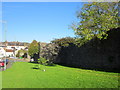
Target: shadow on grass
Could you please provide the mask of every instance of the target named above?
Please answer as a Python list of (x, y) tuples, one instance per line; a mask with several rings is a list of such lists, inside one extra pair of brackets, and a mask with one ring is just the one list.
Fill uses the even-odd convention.
[[(51, 64), (51, 63), (43, 66), (55, 66), (57, 65), (53, 63)], [(27, 63), (39, 64), (38, 62), (29, 62)], [(41, 63), (41, 65), (42, 65), (42, 64)]]
[(37, 64), (32, 67), (30, 68), (33, 69), (40, 69), (39, 64), (37, 65)]
[(54, 66), (55, 68), (56, 64), (48, 65), (43, 65), (39, 66), (39, 64), (36, 64), (32, 67), (30, 68), (36, 70), (40, 70), (44, 71), (45, 67), (43, 66), (49, 67)]
[(56, 64), (47, 64), (49, 65), (44, 65), (47, 66), (56, 66)]
[(37, 64), (39, 63), (34, 61), (33, 62), (29, 62), (27, 63), (32, 63)]
[[(32, 62), (27, 62), (29, 63), (33, 63), (34, 65), (35, 66), (31, 67), (31, 69), (38, 70), (43, 70), (39, 67), (39, 63), (34, 61)], [(48, 67), (56, 67), (58, 65), (53, 63), (49, 63), (45, 65), (40, 64), (40, 65)]]
[(56, 63), (56, 65), (59, 65), (67, 67), (75, 68), (87, 70), (92, 70), (96, 71), (107, 72), (116, 73), (120, 73), (120, 70), (113, 69), (109, 69), (99, 68), (92, 68), (82, 67), (78, 66), (68, 65), (61, 63)]
[(32, 69), (41, 69), (37, 67), (36, 67), (32, 67)]

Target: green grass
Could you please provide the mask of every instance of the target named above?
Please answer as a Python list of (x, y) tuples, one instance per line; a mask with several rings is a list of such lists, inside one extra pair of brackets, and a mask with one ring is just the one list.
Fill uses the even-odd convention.
[(0, 72), (0, 90), (2, 89), (2, 72)]
[[(42, 66), (41, 64), (41, 69), (33, 69), (31, 68), (35, 67), (36, 64), (24, 62), (16, 62), (18, 63), (14, 63), (14, 65), (10, 68), (5, 71), (2, 72), (2, 84), (3, 88), (118, 88), (118, 73), (112, 73), (104, 72), (89, 70), (80, 69), (76, 68), (66, 67), (58, 65), (54, 66)], [(45, 72), (41, 70), (42, 69), (44, 69), (45, 67), (46, 71)]]

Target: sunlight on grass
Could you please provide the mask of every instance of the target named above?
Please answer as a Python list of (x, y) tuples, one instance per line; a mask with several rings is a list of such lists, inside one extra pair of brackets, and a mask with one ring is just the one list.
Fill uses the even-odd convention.
[[(5, 71), (3, 71), (3, 88), (117, 88), (118, 86), (118, 73), (103, 72), (90, 70), (87, 70), (76, 68), (67, 67), (58, 65), (52, 66), (46, 66), (40, 65), (40, 69), (37, 68), (37, 64), (30, 63), (24, 62), (16, 62), (18, 63), (14, 63), (14, 65), (9, 69)], [(45, 71), (42, 70), (46, 69), (45, 70)]]
[(2, 89), (2, 72), (0, 70), (0, 90)]

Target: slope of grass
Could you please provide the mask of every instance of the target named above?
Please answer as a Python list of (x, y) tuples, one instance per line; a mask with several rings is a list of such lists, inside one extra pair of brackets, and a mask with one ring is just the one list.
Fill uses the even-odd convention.
[(2, 89), (2, 72), (0, 70), (0, 90)]
[[(13, 66), (5, 71), (4, 70), (2, 74), (3, 80), (2, 78), (3, 83), (3, 85), (2, 83), (3, 88), (118, 88), (118, 73), (103, 72), (90, 70), (87, 70), (75, 68), (66, 67), (58, 65), (54, 66), (44, 66), (40, 65), (41, 69), (33, 69), (37, 64), (30, 63), (24, 62), (15, 62)], [(44, 69), (47, 71), (42, 71)]]

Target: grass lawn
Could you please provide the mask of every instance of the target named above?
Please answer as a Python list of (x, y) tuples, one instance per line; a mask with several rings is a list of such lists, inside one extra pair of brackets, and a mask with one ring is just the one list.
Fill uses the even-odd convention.
[(3, 88), (118, 88), (118, 73), (102, 72), (98, 71), (88, 70), (81, 69), (68, 67), (58, 65), (54, 66), (42, 66), (41, 64), (41, 69), (44, 69), (45, 67), (46, 71), (45, 72), (39, 69), (33, 69), (34, 66), (35, 68), (37, 64), (30, 63), (26, 62), (17, 62), (13, 64), (13, 66), (5, 71), (2, 72), (2, 84)]
[(0, 72), (0, 90), (2, 89), (2, 72)]

